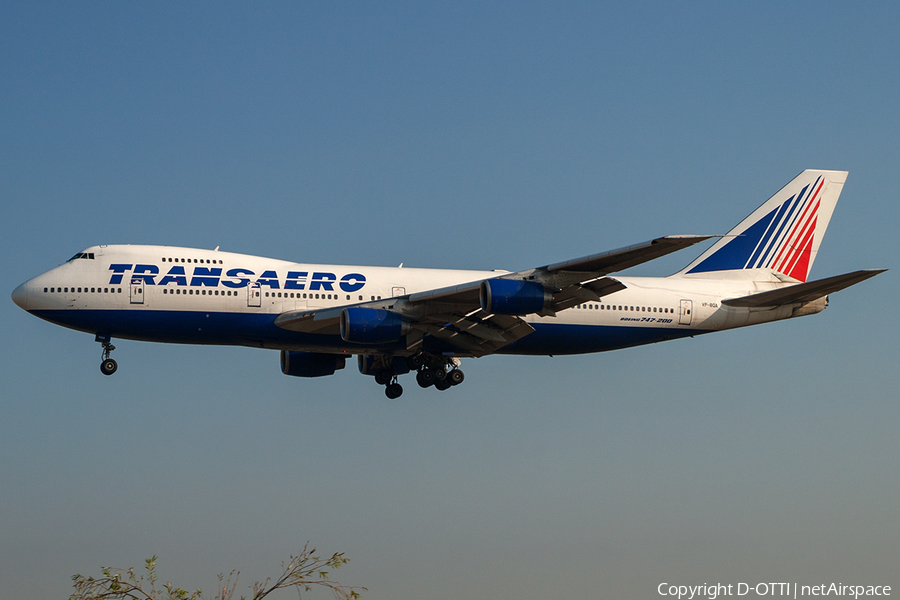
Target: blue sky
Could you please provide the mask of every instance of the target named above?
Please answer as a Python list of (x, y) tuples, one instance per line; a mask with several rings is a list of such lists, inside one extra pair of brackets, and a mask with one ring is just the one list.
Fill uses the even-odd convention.
[[(309, 539), (325, 552), (344, 551), (351, 559), (337, 579), (369, 588), (366, 599), (655, 597), (657, 584), (752, 581), (847, 582), (897, 585), (900, 490), (896, 251), (900, 70), (896, 25), (900, 9), (890, 3), (596, 3), (308, 4), (54, 4), (34, 2), (0, 7), (0, 227), (6, 292), (94, 243), (151, 243), (213, 248), (309, 262), (517, 270), (670, 234), (723, 233), (805, 167), (851, 171), (812, 274), (815, 278), (876, 266), (893, 271), (833, 296), (828, 310), (815, 317), (606, 354), (562, 358), (495, 357), (466, 361), (467, 384), (442, 395), (414, 388), (392, 403), (372, 381), (350, 368), (322, 381), (283, 377), (274, 351), (117, 342), (118, 374), (108, 379), (99, 373), (100, 348), (90, 337), (36, 320), (8, 301), (0, 304), (4, 334), (0, 352), (0, 580), (4, 597), (68, 597), (72, 573), (98, 573), (100, 565), (132, 566), (157, 553), (162, 576), (186, 587), (213, 588), (216, 574), (239, 568), (244, 584), (267, 576)], [(689, 250), (633, 270), (634, 274), (669, 274), (695, 257)]]

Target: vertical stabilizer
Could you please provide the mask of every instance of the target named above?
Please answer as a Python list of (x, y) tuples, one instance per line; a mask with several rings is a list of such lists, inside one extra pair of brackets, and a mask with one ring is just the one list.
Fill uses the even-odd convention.
[(753, 279), (764, 276), (760, 270), (800, 282), (806, 281), (847, 176), (847, 171), (805, 170), (735, 227), (726, 235), (684, 269), (675, 275), (680, 277)]

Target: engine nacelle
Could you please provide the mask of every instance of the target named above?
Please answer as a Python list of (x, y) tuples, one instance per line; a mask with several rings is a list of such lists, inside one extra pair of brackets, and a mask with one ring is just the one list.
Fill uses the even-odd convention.
[(346, 358), (342, 355), (296, 351), (288, 351), (282, 350), (280, 358), (282, 374), (301, 377), (316, 377), (333, 375), (336, 370), (345, 368)]
[(340, 333), (343, 340), (350, 343), (371, 344), (394, 342), (400, 340), (409, 330), (409, 324), (402, 320), (399, 314), (386, 310), (356, 307), (343, 309), (340, 319)]
[(502, 279), (490, 279), (482, 282), (480, 289), (480, 303), (483, 310), (488, 313), (514, 315), (524, 315), (541, 312), (549, 303), (552, 297), (541, 284), (529, 281)]

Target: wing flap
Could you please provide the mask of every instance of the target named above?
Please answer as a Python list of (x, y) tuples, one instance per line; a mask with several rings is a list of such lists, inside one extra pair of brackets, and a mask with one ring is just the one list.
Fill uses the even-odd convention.
[(742, 297), (723, 300), (724, 305), (736, 307), (775, 307), (789, 304), (810, 302), (834, 292), (839, 291), (884, 272), (887, 269), (871, 269), (856, 271), (806, 283), (802, 283)]

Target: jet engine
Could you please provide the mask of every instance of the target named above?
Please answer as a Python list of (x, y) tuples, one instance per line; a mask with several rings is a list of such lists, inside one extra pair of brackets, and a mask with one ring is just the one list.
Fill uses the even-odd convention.
[(482, 282), (480, 289), (480, 303), (483, 310), (487, 313), (513, 315), (524, 315), (541, 312), (549, 303), (552, 297), (541, 284), (535, 282), (504, 279), (490, 279)]
[(404, 321), (399, 314), (386, 310), (356, 307), (343, 309), (340, 319), (340, 333), (343, 340), (350, 343), (373, 344), (393, 342), (397, 341), (409, 331), (409, 324)]
[(346, 359), (344, 355), (339, 355), (298, 351), (290, 351), (282, 350), (280, 357), (282, 374), (301, 377), (316, 377), (333, 375), (336, 370), (345, 368)]

